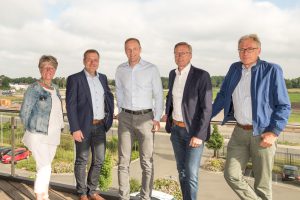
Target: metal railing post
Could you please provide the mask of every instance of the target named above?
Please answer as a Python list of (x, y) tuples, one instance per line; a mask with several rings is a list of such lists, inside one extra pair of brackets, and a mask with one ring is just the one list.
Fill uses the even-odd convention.
[(3, 145), (3, 121), (2, 117), (3, 117), (1, 113), (0, 118), (1, 122), (0, 120), (1, 126), (1, 145)]
[(12, 148), (12, 152), (11, 167), (11, 175), (14, 176), (15, 176), (15, 130), (14, 132), (15, 128), (15, 118), (13, 115), (11, 118), (11, 132)]

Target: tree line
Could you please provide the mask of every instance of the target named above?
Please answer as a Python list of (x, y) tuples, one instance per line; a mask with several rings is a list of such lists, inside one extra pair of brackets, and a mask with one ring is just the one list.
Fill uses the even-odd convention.
[[(0, 78), (0, 89), (10, 89), (9, 83), (10, 84), (30, 84), (38, 80), (38, 79), (31, 77), (30, 77), (10, 78), (3, 75), (1, 75)], [(300, 77), (292, 79), (285, 79), (286, 84), (287, 88), (300, 88)], [(224, 76), (211, 76), (212, 86), (217, 88), (221, 87), (221, 85), (224, 79)], [(65, 88), (66, 86), (66, 78), (64, 77), (57, 77), (53, 79), (53, 83), (57, 85), (61, 88)], [(161, 77), (162, 83), (164, 89), (168, 89), (168, 77)], [(108, 83), (109, 85), (114, 87), (115, 85), (115, 80), (111, 79), (108, 79)]]

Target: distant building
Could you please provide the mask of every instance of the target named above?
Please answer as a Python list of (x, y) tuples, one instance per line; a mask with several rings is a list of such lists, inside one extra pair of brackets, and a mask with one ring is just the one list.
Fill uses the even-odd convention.
[(15, 89), (16, 90), (21, 90), (19, 89), (26, 90), (27, 89), (29, 85), (27, 84), (12, 84), (10, 83), (9, 85), (10, 87)]

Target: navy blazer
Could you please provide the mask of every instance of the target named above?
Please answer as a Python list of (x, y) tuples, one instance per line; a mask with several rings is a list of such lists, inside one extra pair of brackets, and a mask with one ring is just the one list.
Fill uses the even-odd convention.
[[(210, 121), (212, 109), (212, 86), (210, 77), (209, 73), (201, 69), (191, 66), (185, 85), (183, 94), (182, 105), (182, 110), (183, 120), (186, 125), (187, 132), (192, 136), (194, 136), (204, 141), (209, 139), (210, 135)], [(169, 81), (167, 98), (166, 103), (166, 112), (167, 118), (166, 127), (166, 131), (170, 133), (173, 121), (172, 118), (173, 104), (172, 93), (174, 81), (176, 76), (175, 69), (170, 72), (169, 77)]]
[[(89, 87), (85, 73), (82, 71), (72, 75), (67, 78), (66, 99), (66, 104), (67, 114), (69, 122), (71, 134), (76, 131), (81, 130), (84, 136), (89, 136), (92, 123), (93, 119), (93, 114), (92, 101)], [(113, 120), (114, 106), (114, 98), (108, 86), (107, 77), (103, 74), (99, 73), (99, 79), (102, 85), (104, 90), (105, 112), (104, 124), (106, 132), (111, 128)]]

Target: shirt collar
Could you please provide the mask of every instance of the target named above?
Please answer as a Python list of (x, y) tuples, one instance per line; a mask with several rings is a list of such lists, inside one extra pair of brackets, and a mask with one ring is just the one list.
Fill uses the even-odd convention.
[(178, 75), (188, 74), (190, 70), (191, 66), (190, 62), (186, 67), (183, 68), (183, 70), (181, 70), (181, 71), (180, 73), (177, 67), (175, 71), (177, 76)]
[[(134, 68), (141, 66), (143, 66), (145, 62), (141, 57), (139, 61), (137, 64), (136, 64)], [(129, 64), (129, 62), (127, 61), (125, 66), (131, 68), (132, 68)]]
[(256, 66), (257, 62), (255, 62), (255, 63), (251, 65), (251, 67), (247, 69), (244, 65), (243, 63), (242, 65), (242, 70), (245, 71), (251, 71), (252, 67)]
[(95, 78), (95, 77), (99, 78), (99, 75), (96, 70), (96, 76), (93, 76), (90, 74), (84, 69), (84, 72), (87, 78)]

